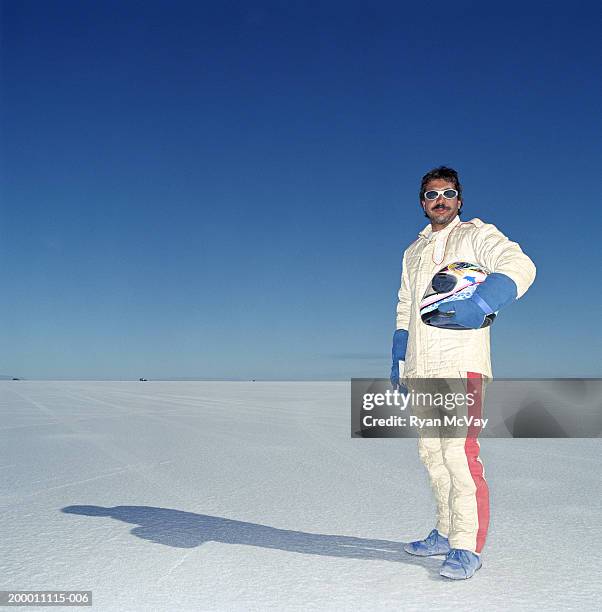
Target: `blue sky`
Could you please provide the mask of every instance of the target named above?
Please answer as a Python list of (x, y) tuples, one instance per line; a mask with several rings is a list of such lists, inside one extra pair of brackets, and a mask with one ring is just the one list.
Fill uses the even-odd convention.
[(57, 2), (6, 1), (2, 3), (1, 108), (2, 113), (0, 254), (2, 269), (0, 373), (31, 378), (343, 378), (387, 375), (402, 252), (426, 223), (416, 199), (421, 175), (435, 165), (448, 164), (459, 170), (465, 194), (464, 218), (479, 216), (519, 242), (539, 267), (537, 281), (526, 297), (500, 315), (492, 331), (494, 373), (499, 376), (600, 376), (601, 334), (591, 314), (599, 310), (600, 288), (588, 280), (599, 278), (601, 213), (595, 197), (601, 166), (599, 8), (596, 2), (495, 4), (472, 2), (441, 3), (325, 2)]

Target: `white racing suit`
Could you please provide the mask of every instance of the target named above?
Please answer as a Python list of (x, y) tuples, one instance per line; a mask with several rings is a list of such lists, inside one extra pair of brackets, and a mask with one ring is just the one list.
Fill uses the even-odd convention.
[[(464, 223), (457, 217), (446, 228), (434, 233), (429, 224), (405, 251), (397, 311), (396, 328), (408, 330), (409, 334), (405, 363), (400, 362), (400, 376), (407, 380), (425, 378), (447, 379), (440, 384), (454, 386), (463, 381), (464, 390), (475, 394), (478, 400), (469, 410), (469, 416), (482, 417), (482, 402), (485, 382), (492, 377), (490, 354), (489, 327), (476, 330), (454, 330), (431, 327), (421, 321), (419, 306), (427, 287), (436, 273), (450, 263), (462, 261), (477, 264), (491, 273), (504, 273), (516, 283), (518, 299), (525, 293), (535, 278), (535, 266), (518, 244), (509, 240), (493, 225), (487, 224), (476, 218)], [(489, 495), (482, 462), (479, 457), (478, 429), (473, 427), (449, 437), (443, 429), (439, 435), (422, 435), (419, 429), (419, 455), (427, 470), (436, 499), (438, 519), (436, 527), (441, 534), (449, 537), (450, 546), (480, 553), (485, 542), (489, 520)]]

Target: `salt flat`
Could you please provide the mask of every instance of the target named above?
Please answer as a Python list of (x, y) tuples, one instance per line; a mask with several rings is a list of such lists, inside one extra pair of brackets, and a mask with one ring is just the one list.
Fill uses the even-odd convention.
[(0, 589), (93, 590), (94, 610), (533, 610), (600, 609), (602, 602), (600, 582), (601, 500), (601, 441), (597, 439), (487, 439), (482, 441), (482, 455), (491, 492), (492, 522), (482, 570), (467, 582), (446, 582), (437, 575), (442, 558), (419, 559), (404, 554), (402, 543), (426, 535), (434, 525), (434, 510), (425, 472), (418, 459), (415, 440), (350, 439), (349, 427), (349, 382), (96, 382), (0, 381), (0, 493), (2, 550)]

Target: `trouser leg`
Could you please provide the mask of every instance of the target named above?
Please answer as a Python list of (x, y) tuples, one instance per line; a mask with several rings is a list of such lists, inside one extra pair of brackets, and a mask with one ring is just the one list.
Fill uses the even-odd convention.
[[(479, 456), (480, 446), (477, 438), (481, 429), (480, 425), (473, 424), (454, 432), (453, 437), (442, 437), (441, 442), (443, 461), (450, 475), (450, 525), (449, 540), (451, 548), (461, 548), (480, 554), (485, 542), (489, 523), (489, 491), (484, 475), (484, 466)], [(473, 394), (475, 401), (472, 406), (466, 406), (465, 415), (482, 418), (483, 382), (480, 374), (468, 373), (466, 382), (467, 392)]]
[(418, 441), (419, 456), (427, 470), (431, 486), (435, 497), (437, 509), (437, 521), (436, 528), (441, 535), (448, 536), (450, 529), (450, 509), (449, 505), (450, 487), (450, 474), (444, 462), (442, 450), (441, 440), (438, 436), (436, 437), (431, 433), (428, 435), (420, 435)]
[[(449, 505), (450, 485), (450, 475), (444, 461), (441, 440), (441, 429), (438, 425), (418, 427), (418, 445), (419, 457), (426, 468), (436, 503), (437, 515), (436, 529), (443, 535), (447, 537), (450, 529), (450, 509)], [(432, 394), (440, 391), (441, 381), (434, 379), (412, 379), (411, 384), (412, 389), (415, 393)], [(441, 416), (438, 409), (426, 402), (423, 404), (417, 403), (412, 405), (412, 414), (422, 419), (432, 419), (434, 423)]]

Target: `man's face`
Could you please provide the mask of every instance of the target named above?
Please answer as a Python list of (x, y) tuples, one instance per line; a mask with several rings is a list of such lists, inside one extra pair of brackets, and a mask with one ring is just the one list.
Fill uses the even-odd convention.
[[(440, 193), (435, 200), (427, 200), (423, 198), (422, 203), (423, 209), (430, 220), (434, 230), (442, 229), (450, 223), (457, 215), (462, 203), (456, 196), (452, 199), (447, 199)], [(435, 190), (455, 189), (453, 183), (444, 179), (433, 179), (428, 182), (424, 191)]]

